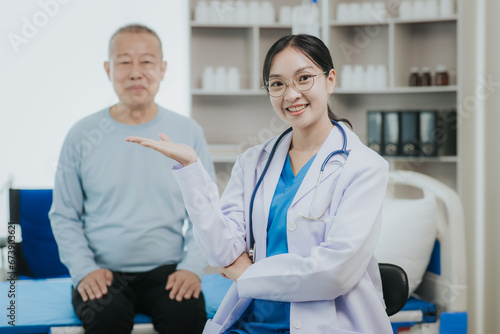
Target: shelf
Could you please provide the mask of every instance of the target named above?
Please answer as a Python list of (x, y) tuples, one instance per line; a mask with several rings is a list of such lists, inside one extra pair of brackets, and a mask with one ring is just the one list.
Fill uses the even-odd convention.
[(292, 29), (292, 26), (289, 24), (281, 24), (277, 23), (275, 24), (267, 24), (259, 25), (258, 27), (262, 29), (262, 28), (267, 29)]
[[(355, 21), (348, 22), (336, 19), (337, 5), (352, 0), (320, 0), (318, 4), (320, 12), (319, 18), (321, 38), (329, 48), (336, 68), (340, 70), (345, 65), (361, 65), (366, 69), (369, 64), (386, 66), (386, 88), (376, 89), (347, 89), (340, 86), (341, 80), (328, 103), (338, 117), (347, 118), (362, 141), (366, 141), (368, 132), (366, 115), (369, 110), (386, 111), (448, 110), (456, 109), (461, 90), (458, 85), (460, 64), (459, 53), (462, 17), (457, 14), (445, 17), (413, 18), (403, 19), (387, 11), (378, 16), (366, 16)], [(190, 92), (191, 100), (191, 115), (203, 128), (207, 142), (216, 144), (209, 146), (212, 158), (216, 165), (219, 189), (223, 189), (230, 173), (231, 166), (244, 148), (259, 144), (280, 133), (288, 126), (276, 115), (265, 89), (260, 89), (263, 63), (268, 50), (278, 39), (292, 31), (292, 24), (282, 24), (277, 21), (270, 24), (231, 20), (215, 20), (203, 23), (194, 20), (194, 15), (189, 16), (191, 56)], [(394, 170), (408, 169), (429, 175), (457, 190), (460, 186), (462, 157), (459, 149), (455, 156), (423, 157), (384, 157)], [(203, 72), (208, 67), (236, 67), (240, 75), (240, 85), (237, 91), (215, 91), (215, 86), (203, 89)], [(449, 86), (408, 87), (411, 67), (430, 67), (434, 84), (435, 70), (438, 65), (446, 66), (449, 76)], [(279, 16), (278, 7), (300, 5), (301, 0), (274, 0), (275, 17)], [(462, 129), (456, 128), (456, 142), (462, 141)], [(199, 0), (191, 0), (190, 8), (193, 12)], [(458, 14), (460, 9), (459, 0), (456, 5)]]
[(243, 24), (233, 23), (205, 23), (191, 22), (191, 27), (194, 28), (253, 28), (260, 29), (258, 28), (267, 29), (290, 29), (293, 27), (289, 24), (282, 24), (278, 23), (272, 24), (255, 24), (247, 23)]
[(205, 23), (191, 22), (191, 27), (194, 28), (245, 28), (252, 28), (256, 25), (252, 24), (248, 24), (228, 23)]
[(358, 26), (375, 25), (403, 24), (416, 24), (423, 23), (442, 22), (457, 21), (458, 17), (457, 15), (452, 15), (454, 16), (444, 17), (423, 18), (417, 19), (407, 19), (393, 18), (382, 21), (373, 20), (369, 21), (346, 21), (330, 20), (328, 24), (332, 27)]
[(235, 91), (209, 91), (202, 89), (192, 89), (190, 93), (194, 96), (263, 96), (267, 95), (265, 91), (263, 90), (254, 90), (250, 89)]
[(209, 148), (212, 159), (214, 163), (234, 163), (239, 155), (243, 152), (239, 145), (215, 144), (208, 144)]
[(457, 21), (458, 17), (457, 15), (452, 15), (454, 16), (444, 17), (438, 17), (422, 19), (398, 19), (400, 18), (391, 19), (391, 22), (395, 24), (416, 24), (423, 23), (442, 22)]
[(356, 90), (348, 89), (350, 90), (345, 90), (341, 88), (336, 88), (333, 95), (348, 94), (408, 94), (431, 93), (453, 92), (457, 92), (458, 87), (454, 85), (452, 86), (439, 86), (417, 87), (397, 87), (389, 88), (382, 90)]
[(374, 20), (372, 21), (342, 21), (332, 20), (328, 22), (331, 27), (343, 27), (356, 26), (377, 25), (388, 25), (389, 21), (387, 20), (382, 22)]
[(430, 157), (422, 157), (418, 156), (416, 157), (412, 157), (402, 156), (394, 157), (382, 156), (389, 162), (395, 162), (400, 163), (402, 162), (411, 164), (428, 163), (457, 163), (458, 161), (458, 157), (456, 156), (452, 156)]

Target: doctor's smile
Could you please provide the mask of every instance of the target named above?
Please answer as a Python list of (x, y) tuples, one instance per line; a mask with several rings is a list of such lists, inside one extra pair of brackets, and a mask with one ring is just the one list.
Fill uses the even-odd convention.
[(310, 105), (308, 104), (298, 104), (300, 105), (295, 105), (285, 108), (289, 113), (289, 114), (293, 116), (297, 116), (303, 113), (305, 109)]

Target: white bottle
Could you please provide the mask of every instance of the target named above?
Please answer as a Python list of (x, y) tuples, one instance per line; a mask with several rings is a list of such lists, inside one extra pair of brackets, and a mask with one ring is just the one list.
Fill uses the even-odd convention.
[(355, 90), (361, 90), (365, 89), (365, 74), (364, 69), (362, 65), (356, 65), (354, 66), (353, 77), (353, 87), (351, 87)]
[(411, 0), (402, 0), (399, 9), (399, 18), (402, 19), (408, 19), (412, 18), (412, 3), (409, 1)]
[(371, 2), (363, 2), (361, 5), (361, 11), (360, 20), (364, 22), (373, 21), (374, 17), (372, 14), (373, 8), (373, 6)]
[(344, 65), (342, 68), (340, 76), (340, 87), (343, 89), (347, 90), (352, 89), (353, 75), (353, 70), (351, 65)]
[(375, 1), (377, 2), (373, 3), (373, 11), (376, 18), (382, 18), (386, 16), (387, 15), (384, 15), (386, 11), (386, 6), (384, 2), (380, 1)]
[(207, 23), (209, 20), (209, 9), (207, 1), (203, 0), (202, 0), (197, 3), (197, 4), (195, 8), (195, 13), (194, 18), (195, 22), (200, 23)]
[(240, 89), (240, 81), (238, 69), (235, 67), (231, 67), (228, 69), (227, 76), (227, 90), (230, 91), (239, 91)]
[(425, 17), (425, 4), (424, 0), (414, 0), (413, 3), (413, 13), (415, 18), (420, 19)]
[(440, 0), (440, 16), (442, 17), (446, 17), (453, 16), (455, 13), (454, 4), (454, 0)]
[(209, 66), (208, 66), (204, 68), (204, 70), (202, 78), (202, 89), (208, 91), (212, 91), (214, 90), (215, 82), (215, 75), (214, 68)]
[(358, 22), (356, 21), (360, 21), (361, 17), (360, 12), (361, 14), (361, 7), (359, 3), (355, 2), (349, 4), (349, 10), (348, 8), (349, 13), (348, 17), (351, 22), (353, 21)]
[(375, 65), (367, 65), (367, 68), (365, 74), (365, 89), (369, 90), (373, 90), (377, 89), (377, 84), (376, 69)]
[(209, 18), (209, 22), (212, 23), (218, 23), (222, 22), (221, 11), (221, 2), (217, 0), (212, 0), (210, 3)]
[(239, 0), (235, 2), (235, 21), (239, 24), (244, 24), (248, 22), (247, 13), (248, 11), (247, 6), (245, 2), (241, 0)]
[(292, 10), (293, 9), (289, 6), (283, 6), (280, 8), (279, 15), (279, 23), (285, 25), (287, 25), (291, 24)]
[(226, 68), (221, 66), (220, 66), (216, 68), (215, 75), (215, 90), (219, 92), (224, 91), (227, 89)]
[(427, 0), (425, 4), (425, 16), (431, 18), (437, 17), (438, 15), (438, 0)]
[(319, 10), (317, 5), (316, 0), (310, 0), (313, 1), (309, 4), (304, 4), (299, 6), (295, 6), (292, 11), (292, 34), (307, 34), (315, 36), (319, 38)]
[(350, 15), (349, 6), (347, 3), (339, 3), (337, 6), (337, 14), (336, 18), (338, 22), (346, 22), (350, 20), (349, 15)]
[(385, 65), (378, 65), (376, 68), (376, 79), (377, 77), (376, 89), (378, 89), (382, 90), (387, 88), (387, 69)]
[(260, 9), (259, 2), (255, 1), (251, 0), (253, 1), (249, 1), (248, 5), (248, 9), (250, 21), (249, 23), (256, 24), (258, 24), (260, 20)]
[(260, 23), (262, 24), (266, 24), (271, 25), (275, 23), (275, 11), (271, 1), (263, 1), (260, 6)]

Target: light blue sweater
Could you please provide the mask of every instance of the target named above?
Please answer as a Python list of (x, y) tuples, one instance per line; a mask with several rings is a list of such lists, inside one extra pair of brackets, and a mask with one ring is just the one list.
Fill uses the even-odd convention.
[(141, 125), (125, 125), (114, 120), (109, 114), (109, 107), (78, 121), (68, 133), (62, 148), (56, 175), (52, 207), (49, 214), (54, 235), (58, 245), (61, 261), (68, 267), (75, 287), (84, 276), (100, 267), (123, 272), (145, 272), (165, 264), (178, 263), (177, 269), (189, 270), (201, 277), (206, 263), (193, 238), (191, 223), (184, 237), (182, 230), (187, 215), (180, 190), (171, 172), (174, 161), (153, 150), (125, 141), (126, 136), (138, 136), (157, 139), (160, 132), (166, 133), (172, 141), (184, 143), (194, 147), (200, 159), (214, 178), (213, 166), (201, 127), (193, 120), (159, 107), (159, 112), (155, 119)]

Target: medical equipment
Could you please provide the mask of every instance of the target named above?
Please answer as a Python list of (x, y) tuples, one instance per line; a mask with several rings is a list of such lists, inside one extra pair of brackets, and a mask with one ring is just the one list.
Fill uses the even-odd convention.
[[(249, 224), (250, 240), (250, 246), (249, 255), (253, 262), (255, 261), (255, 242), (253, 234), (253, 207), (256, 194), (259, 187), (266, 173), (278, 146), (283, 137), (293, 129), (288, 127), (277, 139), (270, 153), (269, 157), (262, 173), (255, 187), (251, 197), (250, 204)], [(331, 120), (332, 124), (339, 129), (343, 137), (343, 142), (342, 149), (331, 152), (325, 159), (322, 164), (310, 208), (309, 217), (301, 216), (304, 218), (311, 220), (320, 220), (321, 215), (317, 217), (312, 217), (312, 210), (315, 202), (317, 191), (322, 180), (322, 176), (327, 164), (333, 156), (343, 154), (347, 157), (350, 152), (346, 149), (347, 145), (347, 138), (344, 129), (335, 120)], [(326, 212), (327, 208), (325, 208), (322, 215)]]

